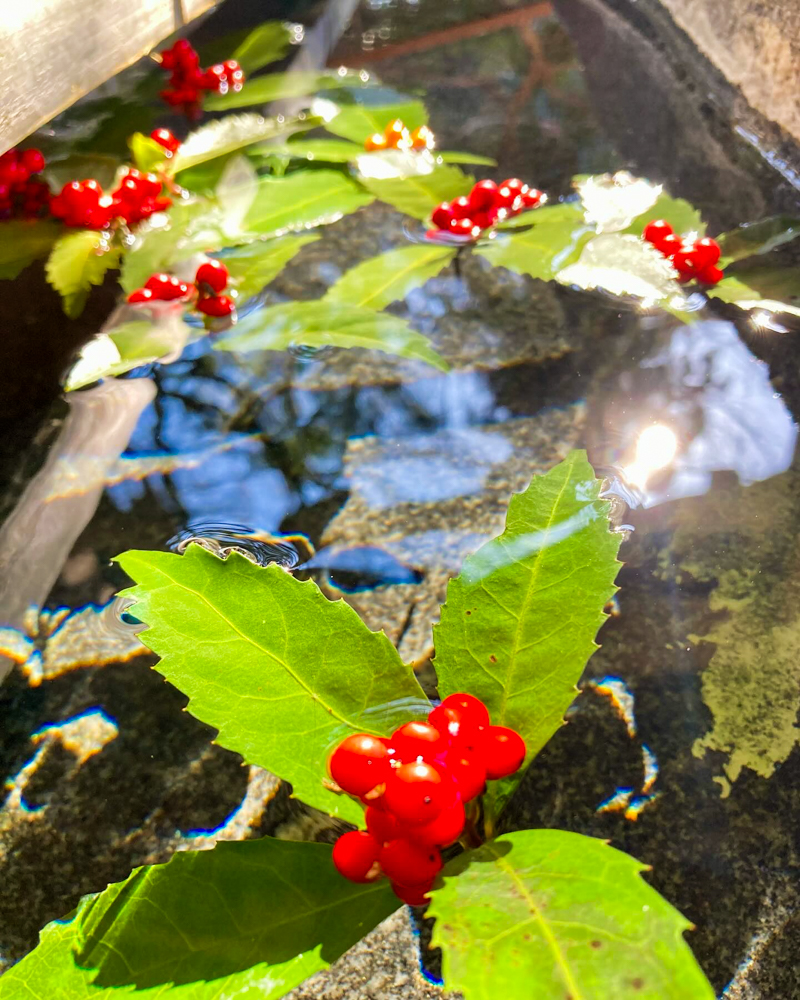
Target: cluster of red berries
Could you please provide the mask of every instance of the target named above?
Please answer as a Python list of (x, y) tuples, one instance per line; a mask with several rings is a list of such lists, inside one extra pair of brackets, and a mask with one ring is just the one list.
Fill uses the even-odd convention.
[(178, 39), (171, 48), (160, 53), (160, 61), (162, 68), (170, 73), (169, 87), (161, 91), (160, 95), (166, 103), (175, 108), (182, 108), (189, 118), (195, 118), (200, 110), (200, 96), (202, 91), (211, 91), (226, 94), (229, 89), (235, 91), (241, 90), (245, 79), (244, 73), (237, 61), (231, 60), (212, 66), (205, 70), (201, 69), (198, 53), (186, 39)]
[(208, 260), (200, 265), (197, 270), (194, 284), (183, 282), (175, 276), (164, 272), (153, 274), (142, 287), (131, 292), (128, 297), (128, 303), (137, 304), (159, 301), (189, 300), (196, 296), (194, 305), (200, 312), (212, 317), (221, 317), (231, 315), (235, 308), (233, 300), (228, 296), (219, 294), (228, 285), (229, 273), (224, 264), (217, 260)]
[(679, 274), (679, 280), (684, 283), (694, 280), (706, 285), (716, 285), (724, 276), (723, 272), (717, 265), (721, 255), (721, 249), (718, 243), (710, 238), (687, 240), (675, 233), (672, 226), (664, 220), (653, 220), (646, 226), (643, 233), (644, 239), (652, 245), (668, 258)]
[(180, 147), (181, 143), (169, 129), (162, 127), (153, 130), (150, 134), (150, 138), (166, 149), (169, 156), (172, 156)]
[(347, 832), (334, 844), (333, 861), (338, 871), (352, 882), (370, 882), (384, 874), (390, 879), (396, 895), (409, 905), (423, 905), (442, 864), (440, 850), (461, 838), (466, 822), (465, 806), (483, 792), (487, 779), (499, 779), (515, 773), (523, 763), (526, 751), (524, 740), (512, 729), (491, 725), (487, 707), (471, 694), (451, 694), (422, 721), (407, 722), (388, 739), (362, 734), (349, 735), (334, 751), (329, 762), (331, 778), (342, 790), (366, 803), (366, 831)]
[(433, 149), (435, 145), (435, 138), (433, 133), (425, 124), (411, 131), (407, 129), (401, 119), (395, 119), (387, 125), (383, 133), (378, 132), (370, 136), (365, 142), (365, 150), (369, 152), (390, 149), (399, 149), (403, 151)]
[(41, 172), (45, 165), (45, 160), (39, 149), (29, 149), (22, 151), (12, 149), (0, 155), (0, 218), (8, 218), (15, 214), (31, 218), (36, 216), (49, 204), (49, 188), (44, 182), (32, 176)]
[(53, 216), (62, 220), (66, 226), (101, 229), (106, 228), (115, 218), (133, 226), (157, 212), (166, 210), (172, 203), (169, 197), (161, 195), (163, 181), (153, 173), (144, 174), (134, 168), (129, 168), (122, 177), (117, 188), (109, 195), (104, 194), (101, 185), (94, 179), (70, 182), (63, 187), (60, 193), (50, 199), (50, 210)]
[(432, 222), (437, 228), (426, 233), (429, 238), (437, 238), (443, 231), (453, 236), (475, 239), (485, 230), (506, 219), (519, 214), (525, 210), (534, 209), (545, 203), (547, 196), (537, 189), (531, 188), (518, 178), (510, 178), (498, 184), (490, 179), (477, 182), (468, 196), (462, 196), (450, 202), (442, 202), (432, 213)]

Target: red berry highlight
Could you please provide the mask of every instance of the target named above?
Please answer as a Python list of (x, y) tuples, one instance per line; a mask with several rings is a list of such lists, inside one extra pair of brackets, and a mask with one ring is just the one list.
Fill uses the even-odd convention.
[(447, 800), (447, 789), (438, 770), (432, 765), (423, 761), (405, 764), (392, 770), (386, 781), (384, 800), (386, 806), (402, 823), (421, 824), (432, 821), (438, 816)]
[(377, 865), (381, 847), (369, 833), (361, 831), (350, 831), (339, 838), (333, 846), (333, 862), (339, 873), (351, 881), (361, 883), (372, 881), (380, 875)]
[(235, 310), (235, 304), (231, 298), (225, 295), (215, 296), (211, 296), (199, 295), (196, 306), (199, 311), (211, 317), (217, 318), (231, 315)]
[(696, 279), (701, 284), (712, 285), (718, 283), (724, 276), (723, 271), (716, 266), (721, 256), (721, 247), (716, 241), (708, 237), (695, 240), (685, 240), (675, 233), (669, 223), (664, 220), (654, 220), (644, 227), (643, 238), (668, 258), (677, 271), (682, 284)]
[(150, 133), (150, 138), (166, 149), (170, 154), (174, 154), (180, 147), (180, 142), (169, 129), (161, 127), (154, 130)]
[(487, 729), (483, 745), (487, 779), (494, 780), (509, 776), (517, 771), (524, 761), (526, 750), (525, 743), (516, 731), (506, 727), (498, 726), (491, 726)]
[[(449, 203), (444, 201), (434, 209), (431, 216), (434, 226), (439, 230), (460, 237), (478, 238), (482, 231), (492, 228), (499, 222), (518, 214), (524, 210), (539, 207), (547, 200), (544, 193), (527, 185), (517, 178), (510, 178), (498, 185), (493, 179), (476, 182), (468, 196), (462, 196)], [(425, 234), (429, 239), (437, 239), (436, 229)]]
[(644, 239), (659, 248), (665, 237), (674, 235), (673, 227), (666, 220), (660, 219), (652, 221), (646, 225), (643, 234)]
[(213, 292), (218, 293), (222, 292), (227, 286), (229, 279), (229, 273), (224, 263), (218, 260), (210, 260), (200, 265), (196, 273), (195, 283), (198, 285), (207, 285)]
[(439, 730), (429, 722), (413, 721), (403, 725), (394, 733), (389, 741), (396, 757), (404, 762), (413, 762), (419, 758), (429, 762), (446, 749), (447, 744)]
[[(343, 790), (353, 795), (360, 796), (365, 794), (386, 781), (390, 770), (388, 750), (382, 741), (376, 737), (366, 734), (355, 734), (348, 737), (339, 745), (330, 758), (329, 767), (332, 778)], [(200, 301), (197, 308), (201, 308)]]

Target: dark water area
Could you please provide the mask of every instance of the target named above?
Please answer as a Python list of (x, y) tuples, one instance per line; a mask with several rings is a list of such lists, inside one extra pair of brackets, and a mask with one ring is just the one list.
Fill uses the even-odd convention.
[[(132, 371), (91, 405), (59, 397), (57, 382), (114, 304), (113, 282), (95, 290), (81, 320), (65, 322), (40, 272), (28, 268), (1, 302), (0, 396), (6, 431), (0, 447), (0, 515), (9, 519), (63, 441), (58, 434), (80, 413), (55, 516), (22, 518), (0, 547), (0, 646), (17, 663), (0, 689), (0, 774), (9, 787), (0, 811), (0, 971), (29, 952), (42, 925), (67, 913), (80, 898), (211, 833), (229, 839), (296, 829), (330, 842), (338, 832), (291, 801), (286, 788), (210, 742), (212, 731), (182, 711), (187, 699), (159, 677), (120, 607), (101, 610), (128, 581), (112, 558), (126, 548), (176, 550), (191, 537), (289, 565), (353, 605), (371, 628), (384, 631), (430, 684), (431, 624), (463, 557), (501, 529), (509, 496), (579, 446), (608, 481), (626, 531), (617, 599), (566, 725), (535, 761), (513, 803), (508, 828), (553, 827), (600, 836), (652, 866), (648, 879), (696, 926), (689, 943), (720, 996), (735, 1000), (800, 999), (798, 855), (800, 658), (800, 470), (796, 456), (800, 387), (799, 316), (770, 308), (754, 314), (712, 299), (691, 322), (616, 296), (533, 280), (471, 256), (388, 308), (427, 336), (451, 363), (451, 372), (360, 348), (224, 354), (198, 339), (175, 361)], [(742, 106), (740, 96), (655, 16), (655, 5), (576, 0), (499, 4), (485, 0), (367, 0), (340, 14), (345, 26), (324, 60), (328, 66), (363, 66), (387, 87), (423, 96), (440, 146), (494, 158), (498, 167), (465, 167), (477, 177), (520, 175), (558, 199), (571, 196), (573, 176), (628, 170), (693, 203), (714, 233), (777, 213), (798, 214), (800, 197), (790, 166), (800, 167), (792, 140)], [(410, 220), (377, 201), (323, 229), (265, 290), (264, 304), (319, 298), (350, 266), (408, 242)], [(118, 150), (128, 132), (169, 121), (153, 103), (147, 66), (137, 65), (57, 119), (41, 139)], [(198, 48), (274, 16), (312, 24), (333, 7), (230, 1), (194, 29)], [(427, 997), (436, 991), (417, 980), (376, 988), (375, 997)], [(796, 265), (791, 244), (763, 256), (762, 266), (783, 271)], [(381, 966), (381, 944), (359, 957), (359, 975)], [(334, 996), (323, 984), (295, 996)], [(42, 613), (18, 619), (32, 602)]]

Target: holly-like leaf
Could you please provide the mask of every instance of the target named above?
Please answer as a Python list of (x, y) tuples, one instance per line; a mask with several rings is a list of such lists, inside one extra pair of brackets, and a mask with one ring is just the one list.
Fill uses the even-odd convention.
[(239, 295), (240, 303), (258, 293), (281, 272), (283, 268), (299, 251), (302, 247), (318, 239), (318, 235), (309, 234), (305, 235), (289, 235), (266, 241), (259, 241), (239, 248), (225, 255), (223, 259)]
[(230, 57), (238, 62), (247, 75), (263, 67), (282, 58), (290, 48), (290, 33), (286, 24), (279, 21), (267, 21), (255, 28), (239, 45)]
[(363, 146), (345, 140), (321, 138), (317, 139), (303, 139), (289, 142), (282, 146), (265, 146), (263, 150), (265, 154), (278, 154), (315, 161), (320, 161), (332, 163), (343, 163), (353, 161), (364, 152)]
[[(97, 896), (84, 898), (72, 919), (52, 923), (42, 931), (38, 947), (0, 978), (0, 1000), (110, 1000), (121, 996), (138, 1000), (215, 1000), (233, 996), (247, 1000), (275, 1000), (316, 972), (326, 967), (399, 906), (386, 880), (367, 885), (349, 883), (335, 872), (328, 845), (268, 839), (220, 844), (211, 851), (179, 852), (166, 864), (137, 870), (124, 882), (113, 885)], [(119, 989), (135, 982), (141, 989)]]
[(63, 227), (48, 220), (11, 220), (0, 223), (0, 279), (13, 279), (35, 260), (47, 256), (56, 241), (64, 232)]
[(288, 118), (281, 121), (253, 113), (231, 115), (210, 122), (190, 134), (168, 164), (169, 170), (174, 174), (259, 142), (288, 135), (314, 127), (317, 123), (312, 117), (301, 120)]
[[(615, 591), (620, 535), (609, 531), (609, 502), (599, 499), (600, 487), (584, 451), (575, 451), (545, 475), (534, 477), (527, 490), (510, 498), (505, 531), (465, 560), (460, 575), (450, 581), (439, 624), (434, 626), (435, 664), (441, 696), (465, 690), (484, 700), (494, 724), (515, 728), (526, 741), (528, 761), (537, 754), (561, 725), (564, 714), (577, 694), (576, 685), (590, 656), (597, 647), (594, 636), (607, 617), (602, 610)], [(513, 785), (492, 783), (486, 800), (495, 815)]]
[(220, 731), (216, 742), (241, 754), (248, 763), (261, 765), (291, 782), (295, 794), (309, 804), (357, 823), (364, 817), (360, 805), (325, 788), (328, 756), (337, 743), (354, 731), (388, 736), (397, 725), (430, 709), (412, 672), (383, 633), (372, 633), (344, 601), (329, 602), (313, 582), (300, 582), (277, 566), (258, 567), (234, 552), (225, 562), (198, 546), (190, 545), (185, 554), (129, 551), (117, 560), (138, 585), (124, 593), (136, 599), (134, 615), (148, 626), (139, 638), (162, 658), (156, 669), (190, 698), (189, 712)]
[(713, 1000), (715, 994), (682, 935), (692, 925), (640, 877), (647, 866), (597, 839), (559, 830), (532, 830), (509, 834), (454, 859), (443, 869), (444, 887), (434, 890), (428, 915), (435, 918), (432, 945), (442, 947), (443, 978), (449, 989), (462, 990), (470, 1000), (494, 1000), (500, 996), (513, 1000), (535, 996), (539, 1000)]
[(168, 153), (167, 149), (150, 137), (140, 132), (135, 132), (129, 137), (128, 142), (134, 164), (141, 172), (151, 172), (168, 158)]
[(231, 335), (217, 339), (214, 344), (215, 349), (236, 351), (281, 350), (300, 345), (311, 347), (331, 346), (345, 348), (358, 347), (423, 361), (441, 370), (447, 370), (447, 364), (431, 347), (427, 338), (410, 327), (406, 320), (370, 309), (324, 299), (319, 300), (291, 302), (255, 311), (240, 321)]
[(797, 238), (800, 234), (800, 219), (783, 216), (778, 216), (742, 225), (733, 230), (719, 235), (716, 239), (722, 249), (722, 267), (734, 261), (769, 252), (774, 249)]
[(475, 252), (495, 266), (501, 266), (516, 272), (545, 280), (552, 279), (559, 270), (578, 257), (580, 250), (593, 232), (583, 221), (583, 212), (580, 204), (572, 202), (546, 206), (518, 217), (518, 221), (531, 223), (527, 231), (500, 230), (488, 245), (478, 247)]
[(47, 280), (62, 296), (64, 312), (72, 319), (80, 314), (88, 297), (92, 285), (102, 284), (106, 271), (118, 266), (121, 250), (109, 246), (107, 239), (101, 232), (89, 229), (70, 233), (59, 238), (53, 247), (46, 265)]
[(474, 183), (474, 177), (465, 174), (457, 167), (448, 165), (434, 166), (428, 173), (385, 179), (370, 177), (361, 177), (362, 184), (379, 199), (406, 214), (423, 221), (429, 219), (432, 212), (440, 202), (452, 200), (462, 195), (468, 194)]
[(301, 170), (284, 177), (262, 177), (253, 205), (245, 218), (245, 224), (252, 232), (267, 236), (331, 223), (371, 202), (372, 196), (367, 194), (342, 173), (334, 170)]
[(434, 244), (416, 244), (397, 249), (367, 260), (348, 271), (330, 288), (325, 297), (327, 301), (343, 303), (380, 310), (397, 300), (402, 300), (413, 289), (421, 286), (450, 263), (456, 252), (455, 248)]
[(641, 178), (634, 177), (624, 170), (612, 175), (608, 174), (588, 176), (574, 182), (582, 202), (587, 224), (594, 226), (598, 233), (619, 231), (629, 226), (633, 220), (651, 210), (661, 193), (661, 187)]
[(352, 141), (363, 147), (367, 138), (376, 133), (383, 133), (387, 125), (394, 120), (399, 118), (409, 130), (415, 129), (427, 122), (427, 111), (422, 101), (412, 100), (387, 104), (370, 104), (365, 100), (356, 104), (335, 104), (339, 111), (334, 117), (324, 123), (325, 129), (333, 134)]
[(670, 223), (677, 234), (687, 234), (693, 232), (702, 237), (705, 233), (705, 225), (698, 210), (684, 199), (674, 198), (663, 192), (651, 207), (632, 222), (624, 231), (634, 235), (641, 236), (646, 225), (651, 221), (658, 219), (663, 219)]
[(339, 88), (345, 84), (352, 84), (358, 80), (358, 74), (348, 73), (343, 76), (336, 72), (322, 73), (315, 71), (302, 71), (296, 70), (260, 76), (246, 82), (239, 91), (230, 90), (224, 94), (217, 94), (204, 100), (204, 109), (212, 111), (230, 110), (236, 108), (267, 104), (273, 101), (288, 98), (311, 96), (322, 91)]
[(677, 275), (670, 263), (660, 252), (640, 238), (619, 233), (604, 233), (590, 240), (584, 247), (578, 260), (558, 272), (555, 279), (561, 283), (587, 289), (601, 289), (619, 296), (635, 296), (648, 305), (666, 303), (679, 310), (684, 304), (684, 297), (676, 279)]
[(71, 152), (70, 155), (60, 158), (49, 159), (42, 175), (53, 193), (58, 193), (67, 183), (85, 178), (94, 178), (105, 191), (113, 186), (121, 160), (115, 155), (104, 155), (97, 153), (79, 153)]
[(434, 150), (434, 155), (436, 159), (446, 163), (465, 163), (477, 165), (492, 166), (497, 166), (497, 161), (489, 157), (461, 151)]
[(745, 301), (755, 302), (761, 299), (777, 302), (783, 305), (800, 305), (800, 272), (797, 267), (762, 267), (739, 270), (734, 274), (725, 276), (720, 283), (705, 290), (709, 296), (740, 304)]

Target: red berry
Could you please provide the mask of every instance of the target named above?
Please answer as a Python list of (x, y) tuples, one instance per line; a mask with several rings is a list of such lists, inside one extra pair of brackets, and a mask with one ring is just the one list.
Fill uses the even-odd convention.
[[(449, 704), (446, 700), (429, 714), (429, 722), (439, 730), (451, 743), (456, 742), (461, 746), (472, 745), (478, 740), (483, 726), (479, 720), (484, 718), (483, 714), (473, 712), (454, 702)], [(488, 712), (486, 718), (488, 724)]]
[(528, 190), (523, 192), (521, 196), (524, 207), (530, 209), (538, 207), (542, 202), (544, 195), (540, 190), (533, 188), (529, 188)]
[(678, 234), (669, 234), (663, 238), (657, 248), (665, 256), (671, 258), (674, 254), (682, 249), (683, 245), (683, 240)]
[(392, 840), (400, 838), (405, 835), (404, 829), (393, 814), (375, 806), (369, 805), (365, 812), (365, 819), (368, 832), (382, 845)]
[(408, 886), (393, 882), (392, 888), (396, 896), (403, 902), (411, 906), (423, 906), (429, 903), (427, 896), (433, 885), (433, 880), (414, 886)]
[(524, 760), (526, 752), (525, 744), (521, 736), (515, 731), (506, 727), (498, 726), (490, 726), (486, 731), (483, 745), (484, 757), (487, 778), (494, 780), (508, 776), (516, 772), (521, 766)]
[(652, 221), (645, 226), (643, 233), (643, 238), (655, 246), (660, 249), (662, 241), (668, 236), (674, 235), (673, 227), (666, 221), (662, 219)]
[(672, 255), (672, 263), (676, 270), (682, 275), (694, 276), (697, 271), (697, 260), (693, 248), (684, 246)]
[(430, 882), (442, 867), (442, 862), (438, 849), (415, 844), (405, 839), (397, 839), (386, 844), (380, 851), (379, 862), (382, 870), (393, 882), (397, 882), (405, 886), (414, 886)]
[(166, 149), (169, 153), (175, 153), (179, 148), (181, 143), (168, 128), (157, 128), (150, 133), (150, 138)]
[[(329, 767), (332, 778), (343, 790), (353, 795), (361, 796), (386, 781), (390, 770), (388, 750), (379, 738), (366, 734), (354, 734), (344, 739), (330, 757)], [(198, 310), (205, 312), (201, 298), (198, 302)], [(207, 315), (220, 315), (211, 312)], [(211, 298), (209, 302), (217, 301)]]
[(700, 271), (717, 264), (721, 256), (721, 248), (717, 242), (707, 237), (696, 241), (693, 245), (697, 269)]
[(212, 259), (200, 265), (197, 270), (195, 280), (198, 285), (205, 284), (213, 291), (217, 293), (222, 292), (228, 284), (229, 277), (229, 273), (224, 263), (218, 260)]
[(134, 290), (128, 297), (127, 301), (132, 304), (152, 301), (154, 297), (153, 291), (147, 287)]
[(431, 218), (434, 225), (441, 229), (449, 229), (450, 220), (454, 218), (450, 204), (447, 202), (443, 202), (433, 210)]
[(405, 724), (395, 731), (389, 742), (397, 758), (404, 762), (412, 762), (419, 758), (431, 762), (436, 755), (445, 752), (447, 744), (439, 730), (428, 722), (422, 721), (413, 721)]
[(488, 211), (483, 211), (475, 213), (472, 219), (473, 225), (482, 231), (491, 227), (494, 223), (496, 216), (496, 210), (492, 209)]
[(208, 296), (200, 295), (196, 304), (196, 308), (206, 315), (213, 317), (222, 317), (230, 315), (235, 311), (235, 304), (230, 297), (225, 295), (215, 296)]
[(422, 824), (431, 821), (437, 817), (448, 800), (448, 790), (438, 770), (432, 765), (426, 762), (405, 763), (398, 768), (392, 770), (387, 779), (384, 800), (387, 809), (395, 815), (401, 822)]
[(472, 207), (468, 197), (462, 196), (453, 200), (450, 204), (451, 213), (454, 219), (465, 219), (471, 217), (472, 211)]
[(448, 846), (458, 840), (463, 831), (465, 822), (465, 812), (462, 800), (458, 796), (449, 807), (444, 809), (436, 819), (427, 824), (410, 826), (407, 835), (409, 839), (416, 843), (424, 845)]
[(479, 754), (456, 747), (449, 751), (444, 760), (444, 764), (456, 783), (461, 798), (464, 803), (468, 803), (483, 792), (486, 782), (486, 769)]
[(484, 703), (476, 697), (468, 693), (458, 692), (447, 696), (441, 703), (445, 707), (454, 709), (461, 713), (461, 718), (463, 722), (479, 727), (489, 726), (491, 722), (489, 712)]
[(476, 238), (480, 233), (480, 230), (474, 224), (471, 218), (454, 218), (450, 220), (449, 228), (449, 232), (456, 236)]
[(520, 196), (528, 190), (528, 185), (518, 178), (511, 178), (504, 180), (500, 186), (502, 188), (507, 188), (516, 195)]
[(498, 192), (498, 185), (492, 180), (483, 180), (474, 185), (468, 199), (470, 207), (473, 213), (478, 212), (485, 211), (493, 207), (497, 204)]
[(711, 265), (701, 269), (697, 275), (697, 280), (701, 283), (707, 285), (714, 285), (720, 282), (724, 276), (724, 271), (715, 265)]
[(362, 831), (350, 831), (339, 838), (334, 845), (332, 855), (334, 864), (341, 875), (353, 882), (362, 883), (372, 881), (379, 876), (379, 872), (376, 865), (381, 848), (369, 833)]
[(177, 277), (164, 273), (158, 273), (151, 276), (146, 282), (145, 287), (153, 291), (154, 296), (158, 299), (166, 301), (174, 300), (186, 296), (189, 290), (189, 286), (185, 283), (181, 282)]
[(43, 154), (38, 149), (32, 148), (22, 152), (21, 157), (24, 168), (30, 173), (39, 173), (44, 169), (45, 161)]
[(507, 210), (510, 214), (517, 214), (524, 207), (521, 195), (517, 190), (504, 185), (499, 188), (497, 193), (496, 204), (498, 208)]

